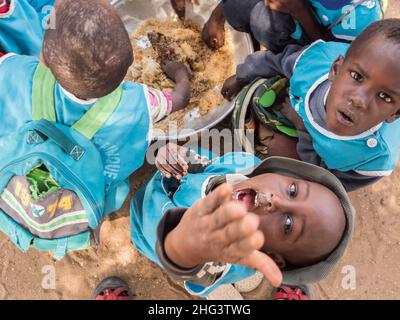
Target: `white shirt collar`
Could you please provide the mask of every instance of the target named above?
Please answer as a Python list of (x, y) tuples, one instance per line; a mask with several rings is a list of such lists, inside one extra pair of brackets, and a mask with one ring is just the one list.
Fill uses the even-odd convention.
[(74, 102), (78, 103), (82, 105), (91, 105), (95, 103), (98, 99), (94, 98), (94, 99), (85, 100), (78, 98), (74, 95), (65, 89), (60, 85), (59, 85), (62, 91), (68, 99), (69, 99)]
[[(328, 79), (329, 75), (328, 73), (323, 76), (315, 82), (312, 86), (308, 91), (305, 100), (305, 109), (306, 115), (310, 123), (318, 132), (327, 137), (338, 140), (352, 140), (364, 138), (371, 135), (377, 131), (382, 127), (383, 123), (381, 123), (370, 129), (364, 132), (357, 135), (351, 136), (341, 136), (337, 135), (330, 131), (322, 127), (315, 121), (313, 116), (311, 112), (310, 106), (309, 104), (311, 95), (316, 89), (319, 85)], [(328, 93), (327, 93), (325, 98), (327, 99)]]
[(327, 90), (324, 96), (324, 100), (323, 100), (324, 102), (324, 106), (326, 110), (328, 96), (330, 92), (331, 88), (331, 85), (330, 85)]

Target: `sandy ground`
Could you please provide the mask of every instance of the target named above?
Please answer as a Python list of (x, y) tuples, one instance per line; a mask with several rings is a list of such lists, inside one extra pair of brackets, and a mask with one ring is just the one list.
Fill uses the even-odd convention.
[[(25, 254), (18, 251), (12, 243), (0, 234), (0, 299), (89, 299), (97, 282), (103, 278), (112, 275), (120, 276), (127, 280), (135, 293), (135, 299), (188, 299), (192, 298), (179, 286), (173, 283), (159, 268), (137, 253), (130, 243), (129, 230), (129, 202), (127, 201), (123, 209), (103, 223), (101, 234), (102, 243), (99, 248), (70, 254), (63, 261), (55, 262), (50, 255), (32, 250)], [(400, 180), (400, 167), (396, 173), (367, 189), (351, 194), (352, 201), (358, 212), (354, 238), (345, 257), (328, 278), (313, 287), (314, 299), (397, 299), (400, 291), (400, 279), (398, 263), (400, 259), (400, 222), (397, 216), (400, 210), (400, 185), (395, 182)], [(154, 168), (146, 166), (134, 175), (135, 179), (132, 183), (132, 191), (143, 182)], [(264, 283), (256, 292), (249, 294), (246, 298), (268, 298), (270, 292), (268, 284)], [(400, 2), (392, 0), (388, 16), (400, 18)], [(350, 269), (356, 276), (355, 287), (342, 285)], [(49, 270), (55, 272), (54, 288), (49, 280)]]

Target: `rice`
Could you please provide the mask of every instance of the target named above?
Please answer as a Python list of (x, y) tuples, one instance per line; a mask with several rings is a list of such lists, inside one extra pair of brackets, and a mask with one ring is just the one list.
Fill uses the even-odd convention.
[(150, 32), (158, 32), (172, 40), (171, 46), (175, 49), (179, 61), (185, 63), (192, 70), (191, 85), (191, 98), (189, 104), (186, 108), (174, 113), (156, 125), (157, 129), (168, 131), (169, 122), (176, 121), (178, 128), (188, 127), (184, 116), (189, 113), (195, 117), (203, 116), (222, 103), (223, 99), (220, 91), (225, 80), (234, 73), (234, 61), (232, 41), (230, 33), (226, 33), (225, 45), (217, 50), (210, 49), (201, 39), (201, 26), (189, 21), (185, 21), (172, 18), (165, 21), (154, 19), (148, 19), (130, 36), (135, 60), (128, 72), (126, 79), (144, 84), (157, 89), (171, 91), (175, 85), (161, 70), (157, 53), (150, 43), (147, 36)]

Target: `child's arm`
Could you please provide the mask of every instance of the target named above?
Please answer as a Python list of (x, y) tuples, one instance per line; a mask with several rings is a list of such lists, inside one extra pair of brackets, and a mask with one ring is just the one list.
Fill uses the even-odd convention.
[(276, 54), (270, 51), (258, 51), (248, 56), (243, 64), (238, 65), (235, 75), (227, 79), (224, 83), (221, 94), (228, 100), (232, 100), (234, 96), (236, 96), (244, 86), (259, 77), (265, 77), (265, 78), (277, 75), (282, 75), (288, 78), (291, 78), (295, 64), (297, 59), (304, 49), (304, 47), (297, 45), (288, 45), (283, 52)]
[(186, 66), (182, 63), (169, 61), (162, 61), (161, 64), (162, 69), (170, 79), (176, 83), (175, 87), (171, 94), (172, 98), (172, 108), (171, 112), (174, 112), (184, 108), (188, 105), (190, 98), (190, 75), (189, 71)]
[(264, 236), (258, 229), (260, 221), (258, 216), (248, 212), (243, 205), (232, 201), (232, 188), (227, 185), (223, 185), (187, 210), (175, 228), (165, 236), (162, 246), (163, 251), (170, 262), (183, 269), (192, 269), (197, 266), (206, 264), (211, 261), (217, 261), (245, 266), (249, 268), (261, 271), (274, 286), (278, 286), (282, 280), (281, 272), (273, 260), (259, 250), (264, 245)]
[(313, 42), (319, 39), (328, 39), (327, 34), (322, 26), (318, 23), (304, 0), (265, 0), (266, 5), (272, 10), (274, 10), (291, 15), (294, 19), (298, 21), (311, 41)]

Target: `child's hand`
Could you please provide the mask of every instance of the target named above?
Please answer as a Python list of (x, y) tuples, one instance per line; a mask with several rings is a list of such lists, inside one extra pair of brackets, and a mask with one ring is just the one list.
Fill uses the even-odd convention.
[(188, 173), (188, 165), (185, 159), (188, 149), (172, 143), (168, 143), (168, 144), (159, 149), (156, 159), (155, 164), (158, 169), (165, 177), (169, 178), (174, 177), (179, 180)]
[(164, 60), (160, 62), (161, 67), (163, 71), (169, 78), (175, 82), (177, 82), (180, 80), (185, 80), (189, 81), (190, 75), (190, 73), (188, 69), (184, 64), (180, 62)]
[(246, 83), (239, 81), (236, 79), (236, 75), (232, 76), (226, 80), (221, 91), (221, 93), (224, 97), (226, 100), (231, 101), (246, 85)]
[(225, 33), (224, 20), (221, 22), (210, 19), (204, 26), (202, 32), (202, 39), (210, 48), (214, 49), (218, 49), (224, 46), (225, 42)]
[(170, 61), (163, 60), (161, 63), (161, 67), (167, 76), (176, 83), (175, 89), (171, 92), (172, 100), (172, 112), (180, 110), (184, 108), (189, 104), (191, 91), (190, 84), (190, 72), (186, 66), (182, 63), (174, 61)]
[(179, 18), (183, 20), (185, 18), (186, 6), (187, 3), (193, 3), (198, 4), (198, 0), (171, 0), (171, 4)]
[[(297, 152), (297, 147), (298, 139), (290, 137), (282, 133), (274, 132), (273, 136), (261, 143), (261, 145), (255, 148), (258, 151), (265, 151), (266, 147), (266, 155), (271, 156), (276, 156), (290, 158), (300, 160), (299, 156)], [(261, 126), (258, 130), (262, 130)]]
[(295, 16), (300, 12), (306, 8), (307, 8), (306, 4), (304, 0), (264, 0), (266, 6), (267, 6), (272, 10), (273, 10), (288, 14), (292, 16)]
[(260, 222), (259, 216), (248, 212), (242, 204), (232, 201), (232, 187), (225, 184), (204, 198), (188, 209), (177, 227), (167, 235), (165, 242), (165, 249), (168, 257), (176, 264), (182, 267), (189, 268), (212, 261), (217, 261), (242, 265), (262, 272), (269, 281), (275, 286), (281, 285), (282, 277), (281, 272), (273, 260), (265, 254), (260, 251), (264, 243), (264, 234), (258, 230)]
[(298, 114), (293, 108), (289, 99), (288, 97), (285, 102), (285, 103), (282, 104), (282, 108), (280, 110), (283, 115), (294, 125), (296, 129), (300, 131), (304, 131), (306, 130), (302, 119)]
[(179, 19), (183, 19), (185, 18), (186, 0), (171, 0), (171, 4), (173, 8), (177, 15), (178, 15)]
[(225, 41), (225, 19), (223, 11), (223, 6), (221, 1), (218, 6), (214, 10), (205, 24), (202, 31), (202, 39), (210, 48), (215, 49), (219, 49), (224, 45)]

